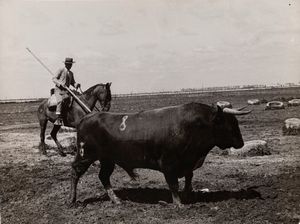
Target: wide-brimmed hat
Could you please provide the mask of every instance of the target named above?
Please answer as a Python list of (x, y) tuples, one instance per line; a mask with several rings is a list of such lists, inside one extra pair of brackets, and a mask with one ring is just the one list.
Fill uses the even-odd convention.
[(73, 58), (65, 58), (65, 59), (64, 63), (67, 64), (72, 64), (76, 62), (72, 60), (74, 59)]

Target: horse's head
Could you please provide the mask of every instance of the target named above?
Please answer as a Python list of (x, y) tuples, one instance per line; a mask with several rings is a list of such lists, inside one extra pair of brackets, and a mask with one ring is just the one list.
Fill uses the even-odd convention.
[(92, 109), (95, 105), (98, 100), (102, 108), (102, 111), (109, 111), (111, 104), (111, 91), (110, 89), (111, 83), (107, 83), (105, 84), (98, 84), (91, 87), (82, 94), (82, 98), (83, 98), (85, 103), (88, 103), (90, 108)]
[(112, 83), (111, 82), (109, 83), (103, 84), (99, 84), (95, 90), (95, 93), (98, 100), (102, 108), (102, 111), (109, 111), (109, 110), (111, 106), (111, 92), (110, 87)]

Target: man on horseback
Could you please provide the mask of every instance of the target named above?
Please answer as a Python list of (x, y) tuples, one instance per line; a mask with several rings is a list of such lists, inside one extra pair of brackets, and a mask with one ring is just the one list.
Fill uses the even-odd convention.
[[(63, 150), (63, 147), (57, 139), (57, 134), (63, 122), (65, 126), (76, 128), (77, 125), (84, 116), (95, 108), (96, 103), (99, 102), (102, 108), (102, 111), (109, 111), (111, 104), (111, 88), (110, 90), (111, 83), (102, 84), (102, 82), (91, 87), (78, 96), (72, 93), (68, 87), (71, 86), (75, 88), (79, 88), (80, 84), (75, 82), (73, 72), (70, 70), (74, 62), (72, 58), (66, 58), (64, 62), (65, 68), (60, 69), (55, 75), (27, 48), (27, 49), (37, 60), (40, 63), (53, 75), (53, 81), (55, 84), (54, 93), (51, 89), (51, 94), (55, 93), (53, 97), (57, 98), (58, 103), (52, 101), (52, 96), (48, 99), (43, 100), (39, 106), (37, 112), (37, 114), (41, 130), (40, 131), (40, 141), (39, 148), (42, 153), (46, 155), (45, 133), (48, 121), (55, 123), (50, 134), (52, 138), (55, 142), (58, 148), (58, 153), (62, 156), (66, 156)], [(75, 100), (74, 102), (69, 104), (68, 110), (62, 111), (64, 109), (62, 104), (64, 99), (68, 98), (68, 92), (72, 95)], [(56, 114), (54, 111), (56, 105)], [(61, 119), (64, 118), (64, 121)]]
[(52, 79), (55, 84), (55, 88), (54, 92), (56, 97), (57, 103), (56, 111), (56, 115), (58, 115), (58, 117), (54, 124), (57, 125), (63, 125), (62, 109), (62, 105), (65, 100), (69, 97), (68, 93), (65, 87), (69, 87), (70, 85), (77, 89), (78, 88), (80, 87), (80, 84), (75, 82), (74, 75), (72, 71), (70, 70), (74, 62), (75, 63), (72, 58), (65, 58), (64, 65), (65, 63), (65, 67), (60, 69)]

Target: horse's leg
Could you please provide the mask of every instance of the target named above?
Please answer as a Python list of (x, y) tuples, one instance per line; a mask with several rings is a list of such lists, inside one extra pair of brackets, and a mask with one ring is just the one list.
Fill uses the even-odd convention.
[(59, 155), (63, 156), (63, 157), (67, 155), (63, 152), (63, 148), (62, 145), (58, 142), (57, 138), (57, 134), (61, 126), (59, 125), (54, 125), (54, 126), (51, 132), (51, 136), (55, 142), (58, 148), (58, 151)]
[(47, 125), (48, 120), (45, 118), (44, 118), (40, 120), (40, 129), (41, 127), (40, 134), (40, 139), (39, 150), (40, 150), (42, 154), (46, 155), (47, 154), (46, 150), (45, 137), (45, 133)]

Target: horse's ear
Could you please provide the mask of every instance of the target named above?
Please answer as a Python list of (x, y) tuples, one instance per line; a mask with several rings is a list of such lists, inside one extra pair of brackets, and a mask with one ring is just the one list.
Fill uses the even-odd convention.
[(111, 86), (112, 82), (109, 82), (109, 86)]
[(110, 83), (107, 82), (105, 85), (105, 89), (110, 89)]

